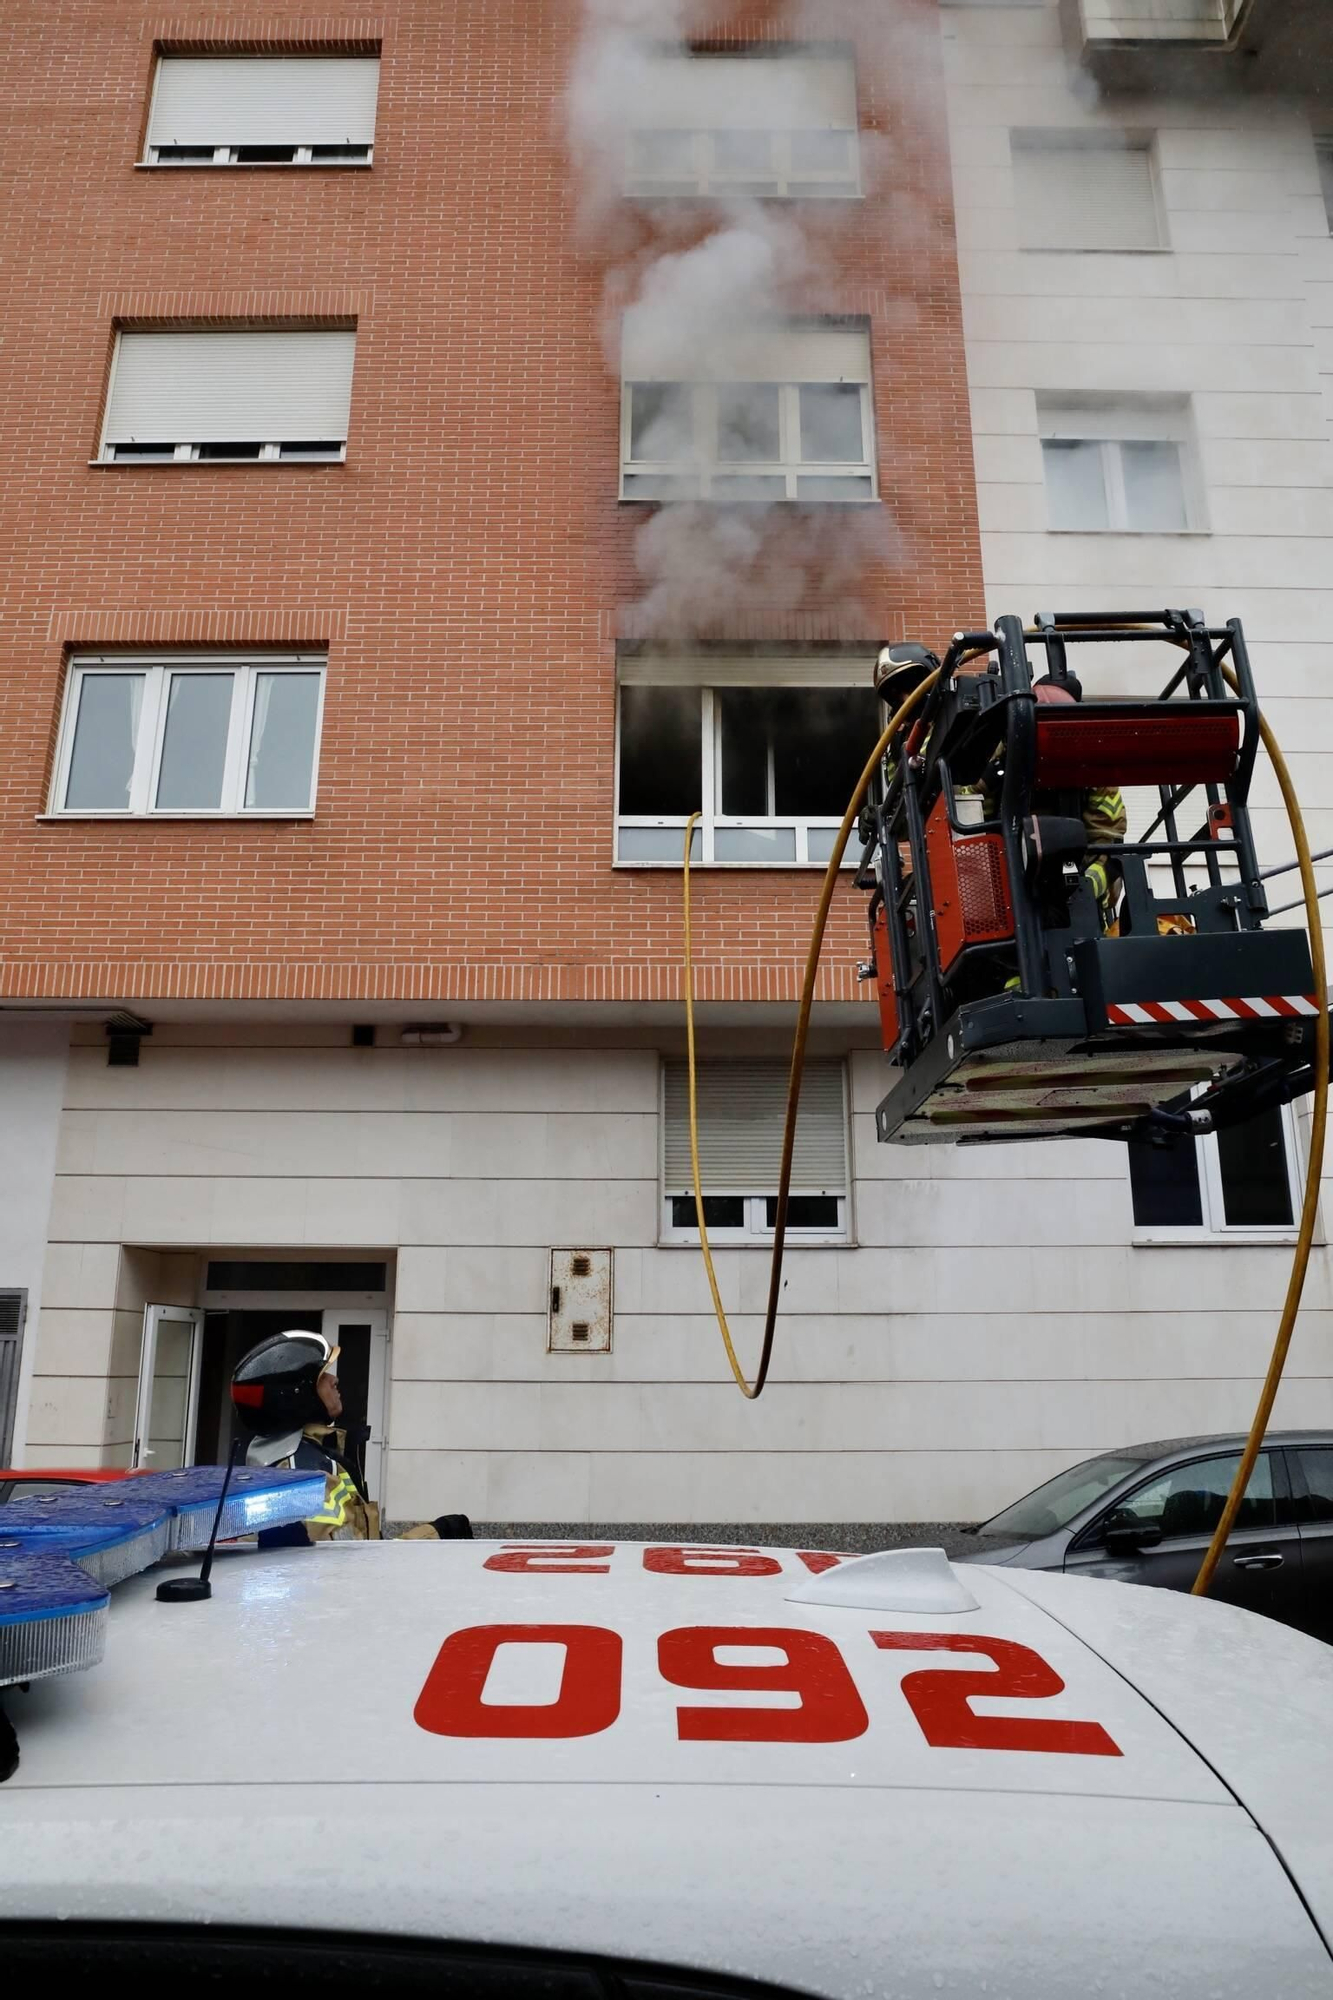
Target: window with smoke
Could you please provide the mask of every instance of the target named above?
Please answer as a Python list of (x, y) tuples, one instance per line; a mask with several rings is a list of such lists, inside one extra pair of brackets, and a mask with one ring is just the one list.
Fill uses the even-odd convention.
[(617, 836), (618, 860), (681, 864), (685, 820), (696, 811), (703, 815), (692, 854), (703, 864), (790, 866), (827, 864), (837, 826), (877, 736), (877, 719), (870, 685), (664, 686), (631, 683), (621, 688)]

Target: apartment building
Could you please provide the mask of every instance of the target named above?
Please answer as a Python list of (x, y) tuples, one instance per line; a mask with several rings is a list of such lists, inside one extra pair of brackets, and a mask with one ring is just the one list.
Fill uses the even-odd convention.
[[(11, 353), (0, 409), (17, 446), (4, 499), (1, 1085), (10, 1140), (0, 1165), (0, 1462), (164, 1465), (220, 1455), (233, 1360), (267, 1330), (311, 1325), (340, 1340), (345, 1393), (372, 1423), (371, 1476), (390, 1517), (463, 1509), (485, 1522), (972, 1519), (1087, 1452), (1131, 1438), (1233, 1425), (1251, 1404), (1284, 1274), (1303, 1134), (1292, 1118), (1159, 1172), (1097, 1143), (924, 1155), (876, 1145), (877, 1023), (856, 976), (865, 918), (850, 883), (836, 905), (821, 973), (776, 1368), (760, 1403), (742, 1403), (726, 1369), (692, 1225), (683, 1085), (681, 851), (691, 814), (704, 1171), (723, 1292), (743, 1349), (762, 1325), (787, 1040), (822, 866), (876, 725), (869, 666), (883, 638), (938, 638), (999, 611), (1185, 601), (1248, 620), (1261, 690), (1294, 759), (1319, 846), (1329, 553), (1328, 323), (1333, 267), (1309, 77), (1259, 60), (1262, 88), (1237, 80), (1219, 8), (1207, 93), (1172, 40), (1167, 93), (1112, 7), (771, 0), (642, 8), (511, 0), (485, 9), (224, 4), (164, 17), (140, 0), (21, 1), (1, 60), (24, 126), (9, 231)], [(1304, 1422), (1329, 1420), (1329, 1271), (1319, 1251), (1285, 1394)], [(1270, 794), (1257, 823), (1274, 861), (1288, 850)]]

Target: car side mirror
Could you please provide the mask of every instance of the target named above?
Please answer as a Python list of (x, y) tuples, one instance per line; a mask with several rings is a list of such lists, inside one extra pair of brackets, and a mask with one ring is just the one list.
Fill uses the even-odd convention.
[(1111, 1515), (1103, 1529), (1102, 1540), (1107, 1553), (1114, 1556), (1130, 1556), (1142, 1550), (1159, 1544), (1163, 1538), (1160, 1524), (1139, 1521), (1130, 1516)]

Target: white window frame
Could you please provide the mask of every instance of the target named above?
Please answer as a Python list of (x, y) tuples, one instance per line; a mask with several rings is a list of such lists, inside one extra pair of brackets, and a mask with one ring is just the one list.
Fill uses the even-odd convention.
[[(1158, 537), (1207, 534), (1208, 530), (1191, 404), (1183, 397), (1126, 394), (1072, 399), (1038, 397), (1037, 416), (1043, 463), (1043, 491), (1047, 508), (1047, 533), (1064, 535), (1116, 535)], [(1129, 525), (1121, 449), (1126, 444), (1174, 444), (1178, 457), (1185, 521), (1184, 528), (1139, 528)], [(1100, 446), (1103, 479), (1107, 496), (1108, 524), (1104, 527), (1074, 527), (1055, 522), (1050, 513), (1051, 489), (1046, 477), (1045, 447), (1048, 443)]]
[[(769, 504), (779, 500), (813, 506), (863, 506), (878, 503), (878, 493), (873, 402), (870, 381), (738, 382), (733, 386), (777, 388), (779, 397), (779, 457), (775, 460), (720, 460), (716, 454), (719, 390), (733, 383), (638, 377), (621, 380), (620, 500), (633, 504), (662, 505), (674, 499), (715, 499), (723, 505)], [(803, 461), (800, 456), (800, 388), (859, 388), (863, 458), (855, 461)], [(691, 457), (679, 460), (635, 460), (632, 456), (632, 393), (636, 387), (674, 387), (691, 395)], [(798, 492), (801, 478), (855, 478), (869, 481), (865, 495), (830, 499)], [(713, 493), (715, 479), (782, 479), (783, 494), (752, 496)], [(654, 478), (679, 482), (679, 493), (656, 495), (625, 490), (629, 478)]]
[[(796, 1227), (788, 1221), (784, 1240), (793, 1247), (846, 1248), (854, 1243), (851, 1201), (852, 1180), (851, 1123), (848, 1070), (845, 1061), (841, 1066), (844, 1161), (844, 1185), (842, 1189), (790, 1188), (790, 1198), (811, 1194), (838, 1200), (838, 1226), (834, 1229)], [(756, 1190), (715, 1186), (705, 1181), (702, 1191), (705, 1197), (742, 1198), (745, 1202), (745, 1224), (739, 1228), (723, 1228), (708, 1224), (709, 1246), (724, 1248), (770, 1248), (775, 1231), (766, 1221), (766, 1201), (777, 1198), (777, 1185)], [(693, 1193), (692, 1188), (667, 1190), (666, 1181), (666, 1062), (659, 1064), (659, 1161), (660, 1216), (659, 1245), (663, 1247), (698, 1247), (700, 1240), (697, 1222), (678, 1226), (672, 1217), (672, 1202), (680, 1195)]]
[[(746, 137), (763, 138), (769, 142), (771, 172), (746, 177), (718, 167), (717, 140), (733, 134), (710, 129), (683, 127), (638, 127), (626, 134), (624, 190), (628, 198), (653, 201), (717, 196), (721, 199), (862, 200), (859, 131), (849, 127), (832, 127), (849, 142), (850, 174), (798, 170), (792, 163), (792, 139), (810, 136), (809, 132), (760, 127), (742, 128)], [(635, 149), (638, 141), (669, 133), (689, 141), (690, 163), (684, 172), (654, 176), (636, 166)]]
[[(194, 169), (232, 166), (246, 168), (316, 167), (322, 169), (359, 168), (373, 166), (373, 143), (362, 147), (350, 146), (333, 150), (295, 145), (290, 148), (289, 160), (247, 160), (240, 157), (245, 148), (221, 146), (208, 151), (204, 149), (149, 146), (141, 165), (166, 170), (188, 171)], [(162, 154), (188, 150), (199, 156), (190, 158), (163, 158)], [(316, 151), (338, 150), (344, 157), (314, 157)]]
[[(230, 464), (280, 463), (289, 465), (303, 463), (333, 464), (346, 462), (347, 440), (345, 436), (329, 449), (310, 450), (298, 440), (257, 440), (259, 453), (229, 453), (225, 448), (226, 442), (207, 439), (156, 443), (139, 448), (125, 441), (109, 441), (104, 434), (112, 419), (116, 381), (122, 350), (123, 332), (117, 331), (112, 353), (103, 411), (103, 435), (94, 464), (156, 466), (187, 463)], [(350, 400), (344, 430), (350, 426)], [(225, 333), (225, 327), (206, 330)]]
[[(722, 738), (717, 723), (716, 693), (732, 686), (786, 686), (817, 690), (863, 685), (869, 680), (869, 669), (854, 679), (816, 679), (806, 669), (806, 678), (713, 675), (709, 681), (657, 681), (623, 677), (617, 687), (614, 758), (614, 860), (616, 867), (681, 870), (683, 863), (684, 831), (691, 814), (644, 815), (619, 811), (623, 689), (627, 686), (677, 686), (697, 693), (701, 701), (701, 816), (692, 838), (691, 866), (771, 872), (796, 869), (827, 869), (832, 840), (826, 852), (810, 852), (810, 834), (836, 834), (842, 815), (725, 815), (720, 812)], [(717, 830), (794, 831), (796, 856), (773, 861), (715, 858)], [(623, 828), (642, 828), (675, 832), (674, 854), (654, 860), (620, 856), (620, 835)], [(853, 870), (859, 863), (860, 843), (851, 839), (842, 867)]]
[[(289, 160), (250, 161), (239, 158), (242, 152), (251, 149), (247, 143), (225, 144), (211, 148), (155, 143), (147, 136), (152, 133), (159, 87), (165, 63), (172, 61), (175, 51), (161, 51), (154, 63), (143, 155), (137, 166), (172, 171), (222, 167), (262, 168), (313, 167), (324, 169), (360, 168), (373, 166), (374, 140), (349, 145), (322, 141), (301, 145), (292, 143)], [(163, 152), (190, 151), (201, 156), (189, 159), (161, 158)], [(349, 157), (315, 159), (314, 153), (339, 150)], [(359, 50), (346, 52), (350, 58), (369, 59)], [(267, 150), (282, 150), (281, 142), (273, 142)], [(377, 50), (374, 59), (381, 68), (381, 56)], [(261, 54), (252, 59), (263, 62)]]
[(285, 445), (278, 441), (261, 442), (258, 454), (241, 452), (228, 453), (224, 448), (209, 449), (210, 440), (185, 443), (156, 445), (138, 449), (123, 442), (103, 444), (99, 463), (148, 466), (187, 463), (227, 464), (294, 463), (344, 463), (348, 446), (345, 440), (332, 449), (308, 449), (293, 441)]
[[(1299, 1217), (1304, 1196), (1301, 1144), (1293, 1105), (1280, 1106), (1292, 1221), (1282, 1225), (1229, 1224), (1227, 1220), (1217, 1136), (1211, 1133), (1195, 1134), (1195, 1160), (1199, 1179), (1202, 1221), (1199, 1225), (1174, 1228), (1134, 1223), (1132, 1240), (1137, 1246), (1223, 1244), (1288, 1244), (1296, 1241)], [(1126, 1158), (1127, 1182), (1130, 1168)]]
[[(54, 775), (47, 817), (87, 819), (311, 819), (315, 815), (328, 659), (325, 654), (220, 654), (74, 655), (67, 671)], [(169, 680), (177, 674), (218, 674), (224, 672), (234, 675), (220, 805), (202, 808), (154, 806), (165, 734)], [(264, 673), (295, 673), (319, 676), (308, 805), (299, 807), (245, 806), (244, 799), (257, 677)], [(68, 807), (63, 803), (68, 782), (82, 687), (87, 678), (142, 674), (145, 681), (128, 805), (124, 808)]]

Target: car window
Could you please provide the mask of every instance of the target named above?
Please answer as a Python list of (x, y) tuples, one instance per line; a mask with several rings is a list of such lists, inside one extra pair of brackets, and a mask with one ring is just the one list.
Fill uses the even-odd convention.
[(1032, 1540), (1059, 1531), (1136, 1470), (1143, 1460), (1123, 1455), (1107, 1454), (1078, 1464), (1059, 1474), (983, 1524), (978, 1532), (987, 1536)]
[(24, 1499), (45, 1493), (57, 1493), (64, 1492), (75, 1486), (92, 1482), (64, 1479), (53, 1479), (38, 1477), (29, 1478), (20, 1476), (7, 1483), (2, 1493), (5, 1499)]
[[(1152, 1479), (1116, 1506), (1115, 1520), (1126, 1525), (1137, 1523), (1160, 1527), (1163, 1538), (1211, 1535), (1221, 1517), (1226, 1498), (1239, 1463), (1240, 1453), (1180, 1465)], [(1277, 1513), (1273, 1489), (1271, 1452), (1260, 1453), (1235, 1522), (1236, 1529), (1271, 1529), (1276, 1525)]]
[(1333, 1523), (1333, 1448), (1300, 1448), (1295, 1455), (1304, 1478), (1306, 1493), (1300, 1504), (1299, 1518), (1306, 1523)]

